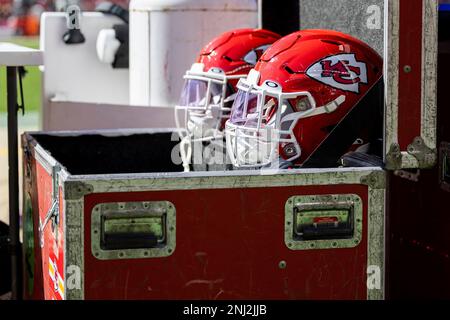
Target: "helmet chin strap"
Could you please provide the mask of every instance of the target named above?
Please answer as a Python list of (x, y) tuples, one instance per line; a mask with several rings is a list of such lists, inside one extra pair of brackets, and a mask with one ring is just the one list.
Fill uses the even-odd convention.
[(190, 164), (192, 156), (192, 152), (191, 139), (189, 135), (182, 137), (180, 144), (180, 155), (182, 160), (184, 171), (185, 172), (190, 172)]
[(315, 108), (304, 112), (294, 112), (284, 117), (281, 122), (280, 127), (287, 122), (292, 122), (290, 126), (290, 131), (292, 131), (296, 124), (299, 120), (319, 115), (324, 114), (329, 114), (336, 111), (339, 107), (341, 105), (345, 102), (346, 98), (343, 94), (337, 98), (324, 106)]
[(343, 94), (337, 98), (324, 106), (315, 108), (308, 112), (300, 118), (307, 118), (323, 114), (327, 114), (332, 113), (337, 110), (339, 106), (343, 104), (345, 102), (346, 98)]
[(215, 132), (208, 136), (204, 136), (196, 138), (195, 136), (193, 137), (191, 132), (184, 136), (182, 138), (180, 142), (180, 153), (181, 159), (183, 164), (184, 172), (190, 172), (190, 165), (192, 158), (192, 141), (199, 142), (210, 142), (216, 139), (221, 138), (223, 133), (217, 131), (217, 129), (209, 128)]

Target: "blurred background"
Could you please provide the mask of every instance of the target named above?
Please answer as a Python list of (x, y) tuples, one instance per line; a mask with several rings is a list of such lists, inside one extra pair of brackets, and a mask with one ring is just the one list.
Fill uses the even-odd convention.
[[(39, 48), (39, 40), (40, 18), (41, 14), (46, 11), (64, 11), (68, 5), (76, 4), (80, 7), (82, 11), (93, 11), (100, 1), (95, 0), (0, 0), (0, 42), (9, 42), (37, 49)], [(8, 157), (7, 138), (6, 87), (5, 89), (6, 75), (6, 67), (0, 67), (0, 221), (8, 223), (8, 168), (7, 161)], [(38, 67), (26, 67), (26, 75), (23, 81), (26, 111), (24, 116), (19, 115), (19, 135), (25, 131), (33, 131), (40, 130), (41, 94), (41, 76)], [(108, 0), (128, 9), (129, 0)]]
[[(9, 42), (33, 48), (39, 48), (39, 41), (40, 19), (41, 14), (46, 11), (64, 11), (70, 5), (75, 4), (79, 6), (82, 11), (93, 11), (102, 0), (0, 0), (0, 42)], [(33, 131), (40, 130), (41, 96), (41, 75), (38, 67), (26, 67), (27, 72), (23, 82), (26, 111), (24, 116), (19, 115), (19, 135), (25, 131)], [(0, 67), (0, 221), (8, 222), (8, 191), (8, 172), (7, 157), (8, 153), (7, 146), (7, 137), (6, 90), (5, 86), (6, 74), (6, 67)], [(108, 0), (125, 8), (129, 7), (129, 0)], [(448, 4), (450, 7), (450, 0), (440, 0), (439, 4)], [(286, 1), (299, 1), (297, 0), (286, 0), (279, 3), (287, 8)]]
[[(68, 5), (76, 4), (80, 7), (82, 11), (93, 11), (101, 0), (0, 0), (0, 42), (10, 42), (33, 48), (39, 48), (39, 39), (40, 17), (44, 11), (59, 11), (63, 12)], [(38, 112), (41, 104), (40, 78), (37, 68), (27, 68), (27, 73), (24, 82), (25, 93), (24, 91), (27, 112)], [(3, 124), (6, 120), (5, 116), (6, 108), (5, 89), (4, 85), (5, 73), (5, 68), (1, 67), (0, 72), (0, 120)], [(109, 0), (128, 9), (129, 0)], [(4, 141), (3, 136), (0, 136), (2, 144)], [(0, 149), (0, 154), (2, 154), (2, 149)]]
[[(34, 37), (39, 35), (39, 22), (41, 13), (45, 11), (64, 11), (67, 6), (72, 4), (76, 4), (84, 11), (92, 11), (100, 1), (96, 0), (19, 0), (0, 0), (0, 38), (2, 42), (5, 38), (19, 36)], [(128, 7), (128, 0), (113, 0), (109, 2), (113, 2), (126, 8)]]

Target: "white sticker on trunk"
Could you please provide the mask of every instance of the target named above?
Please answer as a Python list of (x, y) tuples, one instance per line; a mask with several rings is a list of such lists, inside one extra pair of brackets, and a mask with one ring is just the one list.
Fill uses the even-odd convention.
[(322, 59), (313, 65), (307, 70), (306, 74), (310, 77), (322, 83), (341, 90), (357, 93), (360, 93), (360, 84), (368, 84), (367, 73), (367, 67), (365, 63), (356, 60), (355, 54), (339, 54)]

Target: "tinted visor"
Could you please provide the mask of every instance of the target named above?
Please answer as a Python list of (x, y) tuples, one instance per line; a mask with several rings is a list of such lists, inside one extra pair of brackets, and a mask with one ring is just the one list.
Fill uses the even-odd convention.
[[(219, 106), (228, 95), (232, 93), (229, 87), (223, 84), (214, 82), (210, 82), (203, 80), (191, 79), (187, 79), (183, 88), (180, 99), (180, 105), (197, 111), (201, 113), (205, 111), (210, 105), (214, 105)], [(223, 90), (224, 86), (225, 88), (225, 93)]]

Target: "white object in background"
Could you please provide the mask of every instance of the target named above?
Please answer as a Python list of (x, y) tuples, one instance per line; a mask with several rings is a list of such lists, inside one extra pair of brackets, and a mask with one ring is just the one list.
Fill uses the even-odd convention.
[(257, 0), (131, 0), (130, 7), (130, 101), (131, 105), (145, 105), (172, 106), (177, 103), (183, 84), (183, 76), (195, 60), (200, 51), (211, 39), (228, 30), (239, 28), (256, 28), (258, 24)]
[(80, 28), (86, 40), (85, 43), (69, 45), (63, 42), (63, 34), (67, 32), (66, 13), (62, 12), (46, 12), (41, 16), (40, 47), (44, 52), (43, 95), (43, 111), (44, 129), (48, 128), (46, 121), (50, 119), (47, 108), (50, 100), (56, 96), (65, 97), (66, 101), (78, 102), (114, 104), (129, 104), (129, 69), (115, 69), (109, 64), (102, 63), (98, 58), (96, 49), (99, 32), (104, 29), (111, 29), (114, 24), (123, 24), (122, 20), (117, 17), (97, 12), (84, 12), (81, 17)]
[(32, 66), (30, 65), (38, 66), (43, 64), (43, 55), (42, 51), (25, 47), (10, 43), (4, 42), (0, 42), (0, 65), (3, 66)]
[(96, 45), (97, 55), (100, 61), (107, 64), (112, 64), (115, 59), (115, 55), (121, 44), (119, 40), (116, 38), (116, 34), (114, 29), (104, 29), (99, 32)]

